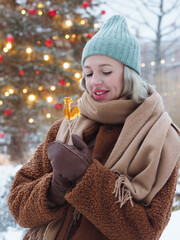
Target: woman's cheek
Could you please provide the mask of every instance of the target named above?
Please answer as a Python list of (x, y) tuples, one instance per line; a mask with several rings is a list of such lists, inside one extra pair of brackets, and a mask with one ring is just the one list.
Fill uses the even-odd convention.
[(91, 87), (89, 81), (86, 81), (85, 79), (85, 85), (87, 90), (91, 95)]

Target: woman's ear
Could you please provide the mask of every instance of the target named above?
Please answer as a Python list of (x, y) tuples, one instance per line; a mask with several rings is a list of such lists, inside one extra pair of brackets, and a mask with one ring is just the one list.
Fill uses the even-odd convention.
[(82, 78), (80, 80), (80, 88), (83, 90), (87, 90), (86, 86), (85, 77), (83, 75)]

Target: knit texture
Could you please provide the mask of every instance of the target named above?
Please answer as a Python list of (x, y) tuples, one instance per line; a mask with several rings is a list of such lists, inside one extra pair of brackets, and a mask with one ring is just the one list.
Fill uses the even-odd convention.
[(141, 66), (140, 48), (137, 40), (130, 32), (127, 25), (125, 18), (119, 15), (115, 15), (108, 20), (102, 27), (87, 43), (84, 48), (82, 55), (82, 67), (84, 64), (85, 59), (89, 56), (99, 54), (108, 56), (113, 58), (121, 62), (136, 71), (140, 76), (141, 70)]

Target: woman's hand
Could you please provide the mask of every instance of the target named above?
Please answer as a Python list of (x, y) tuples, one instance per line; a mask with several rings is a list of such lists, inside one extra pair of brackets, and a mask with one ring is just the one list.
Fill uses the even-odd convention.
[(72, 138), (73, 145), (68, 145), (63, 143), (59, 141), (52, 142), (49, 146), (47, 151), (48, 153), (48, 157), (51, 162), (51, 164), (53, 168), (53, 172), (56, 174), (61, 175), (61, 176), (69, 181), (74, 182), (78, 182), (82, 177), (91, 163), (92, 162), (91, 158), (91, 154), (88, 147), (84, 141), (78, 136), (74, 134), (73, 133)]

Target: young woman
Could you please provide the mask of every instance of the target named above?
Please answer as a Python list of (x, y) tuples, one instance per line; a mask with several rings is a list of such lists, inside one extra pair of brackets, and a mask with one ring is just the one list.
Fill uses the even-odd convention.
[(129, 31), (125, 19), (118, 15), (110, 18), (86, 45), (83, 52), (82, 59), (83, 76), (81, 84), (85, 91), (79, 102), (80, 116), (71, 121), (70, 128), (66, 117), (62, 120), (55, 122), (47, 134), (45, 141), (39, 146), (31, 160), (18, 171), (13, 182), (8, 201), (9, 208), (19, 225), (26, 228), (31, 228), (23, 239), (74, 240), (147, 240), (158, 239), (169, 221), (176, 186), (178, 171), (178, 162), (180, 150), (180, 132), (164, 109), (160, 95), (140, 77), (140, 49), (137, 41)]

